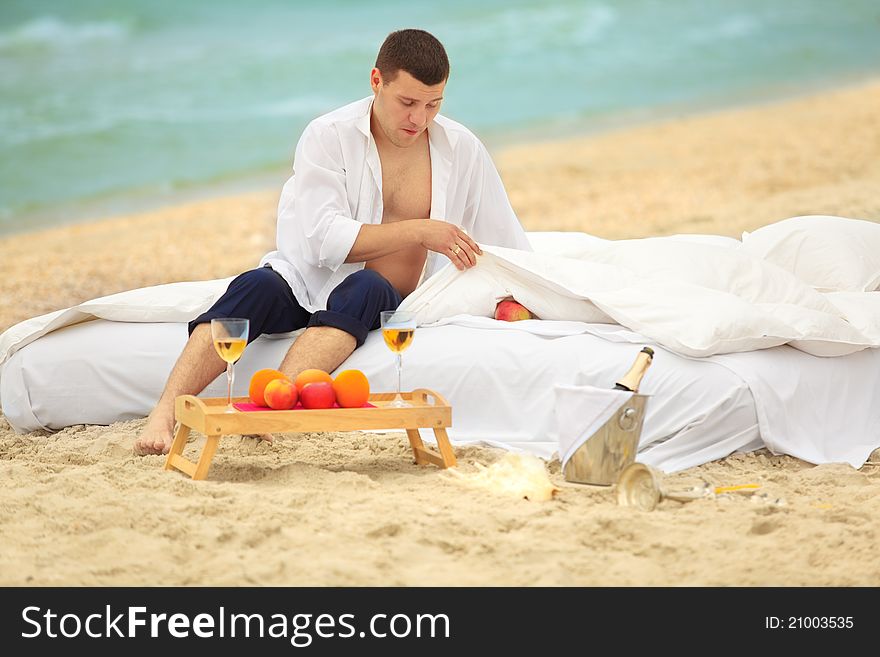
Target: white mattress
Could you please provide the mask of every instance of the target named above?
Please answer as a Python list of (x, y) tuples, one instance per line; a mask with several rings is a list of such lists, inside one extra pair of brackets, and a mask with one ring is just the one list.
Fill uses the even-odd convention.
[[(453, 427), (448, 434), (455, 444), (481, 442), (549, 457), (558, 449), (554, 411), (554, 383), (610, 387), (639, 350), (630, 343), (613, 341), (587, 333), (550, 337), (510, 328), (499, 330), (449, 325), (422, 329), (404, 359), (404, 388), (429, 387), (443, 394), (453, 406)], [(54, 430), (77, 424), (105, 424), (145, 416), (153, 406), (187, 335), (185, 323), (133, 323), (96, 320), (57, 330), (17, 351), (0, 370), (0, 395), (5, 416), (17, 431)], [(754, 399), (743, 379), (722, 364), (683, 358), (659, 348), (641, 391), (651, 395), (642, 436), (640, 460), (671, 471), (720, 458), (734, 451), (754, 449), (762, 445)], [(375, 331), (341, 368), (360, 368), (368, 375), (374, 390), (392, 390), (396, 383), (395, 360)], [(264, 337), (251, 344), (236, 368), (235, 394), (245, 396), (250, 375), (259, 368), (277, 365), (294, 338), (272, 339)], [(570, 333), (579, 323), (541, 322), (547, 332)], [(204, 391), (203, 396), (224, 396), (226, 387), (224, 373)]]

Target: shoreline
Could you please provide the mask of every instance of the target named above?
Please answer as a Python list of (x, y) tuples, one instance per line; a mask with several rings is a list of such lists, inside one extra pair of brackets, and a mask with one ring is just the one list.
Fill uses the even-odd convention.
[[(580, 115), (556, 122), (549, 128), (534, 127), (517, 129), (495, 133), (487, 131), (485, 139), (481, 138), (494, 156), (510, 148), (533, 145), (544, 145), (566, 141), (613, 134), (639, 128), (645, 128), (673, 121), (697, 119), (731, 111), (761, 109), (830, 93), (852, 91), (880, 84), (880, 71), (870, 71), (794, 85), (781, 90), (777, 85), (769, 89), (765, 86), (753, 88), (750, 92), (730, 92), (711, 99), (704, 99), (700, 102), (678, 102), (641, 108), (632, 108), (618, 116), (607, 114), (594, 117)], [(564, 127), (552, 127), (556, 124), (564, 124)]]
[[(507, 150), (552, 145), (568, 141), (612, 135), (636, 129), (663, 125), (669, 122), (704, 118), (727, 112), (766, 108), (829, 93), (851, 91), (880, 84), (880, 71), (852, 73), (841, 79), (817, 81), (780, 90), (776, 88), (761, 93), (731, 92), (715, 99), (707, 99), (697, 104), (680, 102), (664, 105), (630, 109), (621, 113), (593, 116), (580, 115), (554, 121), (540, 127), (536, 125), (507, 130), (486, 130), (477, 135), (497, 161)], [(205, 201), (218, 201), (242, 195), (257, 193), (278, 193), (288, 177), (292, 162), (238, 175), (231, 175), (220, 181), (207, 181), (189, 184), (172, 191), (132, 191), (109, 195), (105, 198), (80, 200), (12, 215), (19, 219), (36, 221), (36, 225), (0, 232), (0, 242), (23, 235), (67, 228), (76, 225), (116, 219), (120, 217), (158, 212)], [(69, 215), (60, 222), (48, 218), (63, 211)]]

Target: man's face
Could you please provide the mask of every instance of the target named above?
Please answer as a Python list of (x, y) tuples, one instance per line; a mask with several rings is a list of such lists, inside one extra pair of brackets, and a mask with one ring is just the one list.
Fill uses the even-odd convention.
[(384, 136), (397, 147), (405, 148), (415, 144), (439, 111), (446, 82), (431, 86), (425, 85), (406, 72), (401, 70), (392, 81), (386, 83), (378, 69), (374, 68), (371, 73), (371, 84), (375, 97), (372, 111)]

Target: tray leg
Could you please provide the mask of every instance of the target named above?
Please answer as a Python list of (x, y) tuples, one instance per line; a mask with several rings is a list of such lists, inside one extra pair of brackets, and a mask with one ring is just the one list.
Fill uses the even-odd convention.
[[(430, 463), (442, 468), (452, 467), (456, 465), (456, 459), (449, 443), (444, 429), (434, 429), (440, 449), (440, 454), (424, 446), (419, 434), (418, 429), (407, 429), (407, 434), (412, 447), (416, 464), (423, 465)], [(442, 437), (438, 432), (442, 432)]]
[(457, 463), (455, 455), (448, 438), (445, 428), (434, 428), (434, 432), (443, 462), (443, 468), (455, 467)]
[(195, 480), (202, 480), (206, 478), (209, 469), (220, 439), (221, 435), (209, 435), (201, 454), (192, 477)]
[(406, 429), (407, 435), (414, 454), (415, 462), (418, 464), (423, 464), (427, 462), (421, 455), (421, 452), (425, 451), (424, 445), (419, 434), (418, 429)]
[(164, 469), (169, 470), (176, 467), (176, 461), (183, 460), (182, 453), (187, 441), (187, 438), (190, 432), (190, 427), (181, 423), (177, 424), (173, 441), (165, 462)]

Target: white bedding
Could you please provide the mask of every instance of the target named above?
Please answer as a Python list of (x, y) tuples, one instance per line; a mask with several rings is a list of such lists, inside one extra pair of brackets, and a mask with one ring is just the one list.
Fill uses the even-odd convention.
[(758, 258), (737, 247), (668, 238), (651, 238), (621, 241), (571, 240), (552, 252), (527, 252), (487, 246), (477, 266), (463, 273), (449, 266), (426, 282), (405, 300), (401, 307), (415, 312), (420, 325), (429, 325), (458, 314), (491, 316), (499, 299), (513, 297), (541, 318), (620, 324), (681, 355), (699, 357), (760, 349), (786, 344), (817, 356), (840, 356), (880, 345), (880, 309), (876, 292), (851, 292), (845, 295), (822, 294), (782, 268)]
[[(434, 387), (454, 405), (454, 426), (449, 436), (457, 443), (480, 441), (550, 457), (557, 447), (553, 402), (555, 384), (609, 386), (631, 362), (639, 344), (654, 344), (658, 352), (642, 391), (651, 395), (638, 458), (671, 472), (762, 445), (815, 463), (843, 461), (859, 467), (880, 441), (880, 348), (880, 292), (840, 291), (823, 295), (780, 268), (742, 252), (739, 241), (715, 236), (691, 236), (612, 242), (577, 233), (531, 233), (536, 254), (487, 247), (478, 267), (462, 274), (450, 267), (430, 279), (404, 302), (419, 313), (421, 327), (413, 347), (405, 355), (404, 387)], [(224, 291), (229, 279), (160, 286), (114, 295), (23, 322), (0, 336), (0, 397), (4, 414), (16, 430), (56, 429), (73, 424), (104, 424), (146, 415), (155, 402), (186, 337), (186, 322), (204, 310)], [(376, 389), (391, 389), (395, 383), (394, 361), (377, 334), (341, 366), (363, 369)], [(237, 368), (236, 394), (245, 394), (250, 373), (262, 367), (277, 366), (294, 337), (263, 336), (248, 347)], [(489, 319), (498, 299), (512, 295), (546, 320), (509, 323)], [(205, 390), (205, 396), (225, 395), (225, 374)]]
[[(550, 458), (557, 449), (554, 384), (592, 385), (610, 387), (639, 349), (628, 343), (614, 343), (585, 332), (589, 326), (572, 322), (533, 322), (552, 335), (539, 335), (485, 318), (459, 318), (470, 323), (498, 325), (487, 329), (453, 324), (418, 330), (413, 346), (404, 354), (404, 388), (427, 387), (442, 393), (453, 406), (453, 427), (448, 433), (455, 444), (481, 442)], [(134, 323), (97, 320), (60, 329), (18, 351), (3, 367), (0, 391), (5, 417), (18, 431), (53, 430), (75, 424), (104, 424), (145, 416), (157, 400), (168, 374), (186, 339), (186, 323)], [(722, 457), (737, 449), (752, 449), (761, 446), (753, 398), (742, 379), (718, 364), (686, 359), (660, 350), (643, 388), (651, 397), (642, 438), (642, 460), (671, 471)], [(392, 390), (396, 384), (396, 362), (377, 331), (340, 367), (363, 369), (375, 390)], [(294, 338), (272, 339), (262, 337), (250, 345), (236, 367), (235, 394), (246, 395), (249, 378), (256, 369), (277, 365)], [(226, 395), (225, 373), (205, 389), (204, 396)], [(422, 436), (431, 441), (430, 431)]]
[[(679, 356), (659, 347), (641, 390), (650, 396), (638, 459), (670, 472), (766, 445), (775, 453), (788, 454), (816, 463), (844, 461), (858, 468), (880, 441), (880, 350), (868, 350), (839, 358), (818, 358), (785, 346), (765, 350), (696, 359)], [(453, 404), (453, 428), (448, 432), (454, 443), (483, 442), (548, 458), (557, 451), (558, 431), (554, 410), (554, 385), (612, 386), (646, 339), (619, 326), (556, 321), (506, 323), (479, 317), (459, 316), (440, 326), (419, 329), (416, 340), (404, 359), (404, 388), (425, 387), (436, 389)], [(104, 424), (145, 416), (154, 404), (186, 337), (186, 323), (143, 323), (96, 320), (55, 331), (14, 354), (2, 368), (0, 395), (7, 420), (19, 431), (53, 430), (76, 424)], [(376, 390), (391, 390), (396, 384), (395, 361), (376, 331), (340, 368), (362, 368)], [(250, 375), (259, 368), (278, 364), (294, 338), (271, 339), (264, 336), (250, 345), (237, 366), (235, 394), (246, 395)], [(225, 396), (224, 374), (205, 389), (204, 396)]]

